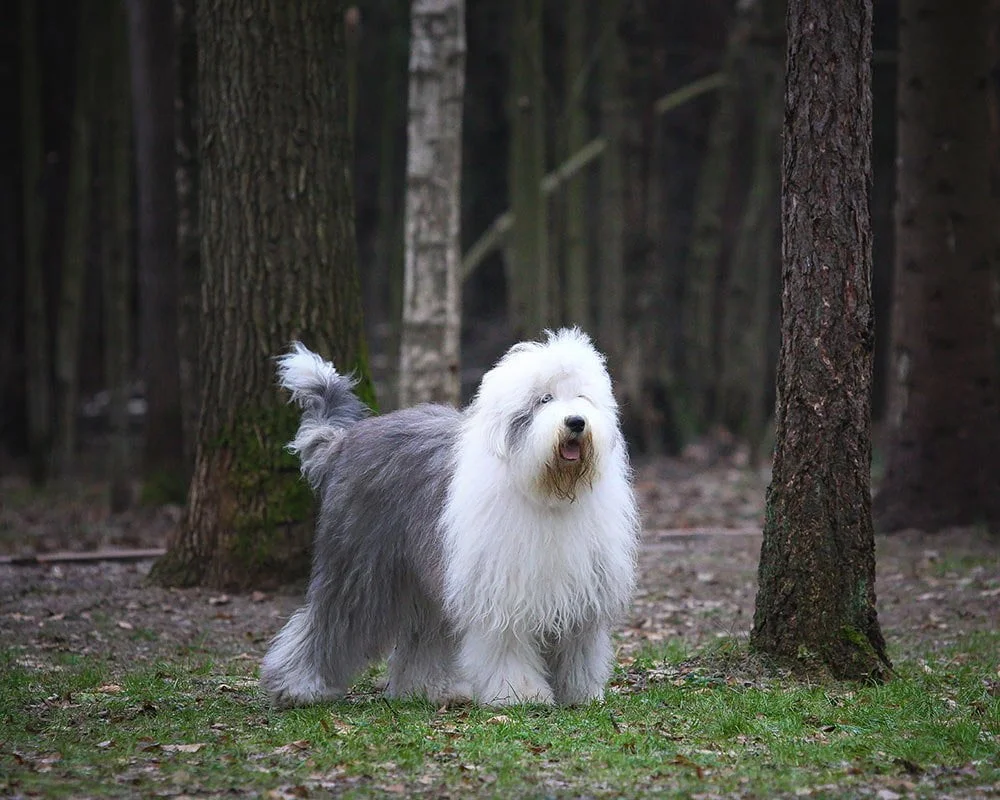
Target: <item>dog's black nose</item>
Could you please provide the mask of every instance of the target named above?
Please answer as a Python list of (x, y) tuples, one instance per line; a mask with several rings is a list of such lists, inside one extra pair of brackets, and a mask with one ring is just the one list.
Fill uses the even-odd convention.
[(571, 415), (566, 417), (564, 421), (567, 428), (572, 432), (578, 434), (582, 433), (585, 429), (586, 423), (585, 419), (581, 416), (575, 415)]

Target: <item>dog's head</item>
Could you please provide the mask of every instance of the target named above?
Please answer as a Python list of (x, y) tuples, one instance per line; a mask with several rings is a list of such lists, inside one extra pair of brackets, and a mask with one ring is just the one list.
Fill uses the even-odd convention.
[(514, 345), (484, 377), (470, 409), (469, 423), (491, 455), (507, 462), (515, 480), (549, 500), (572, 501), (598, 478), (606, 460), (623, 446), (618, 428), (617, 407), (603, 357), (593, 346), (587, 335), (575, 327), (547, 333), (545, 342), (524, 342)]

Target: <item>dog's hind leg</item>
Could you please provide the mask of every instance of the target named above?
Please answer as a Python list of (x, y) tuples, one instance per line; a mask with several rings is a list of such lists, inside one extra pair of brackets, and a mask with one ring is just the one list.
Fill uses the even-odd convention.
[(305, 606), (297, 611), (275, 637), (261, 664), (261, 683), (278, 707), (300, 706), (341, 698), (345, 693), (351, 679), (367, 662), (354, 651), (340, 646), (327, 626), (317, 624), (311, 606)]
[(438, 615), (428, 612), (419, 615), (412, 624), (404, 627), (399, 634), (395, 648), (389, 658), (387, 694), (391, 697), (424, 697), (435, 703), (457, 698), (455, 687), (456, 665), (456, 637), (448, 624)]
[(604, 688), (610, 676), (614, 657), (609, 630), (601, 625), (592, 625), (567, 634), (552, 643), (546, 651), (546, 659), (549, 669), (556, 702), (562, 705), (576, 705), (603, 698)]

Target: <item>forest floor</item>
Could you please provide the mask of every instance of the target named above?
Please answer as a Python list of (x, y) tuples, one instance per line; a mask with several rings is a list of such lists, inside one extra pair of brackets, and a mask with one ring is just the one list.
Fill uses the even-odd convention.
[[(720, 712), (691, 707), (690, 715), (709, 714), (699, 733), (675, 715), (650, 732), (645, 711), (628, 705), (652, 690), (659, 709), (696, 702), (743, 703), (757, 690), (774, 700), (796, 682), (771, 673), (759, 679), (745, 648), (752, 618), (767, 472), (747, 468), (741, 455), (692, 451), (687, 458), (642, 463), (636, 474), (644, 521), (640, 587), (631, 612), (619, 634), (619, 665), (602, 723), (612, 727), (593, 748), (613, 747), (593, 769), (574, 760), (587, 746), (557, 726), (591, 724), (590, 711), (556, 719), (435, 709), (427, 704), (374, 704), (371, 679), (332, 711), (273, 712), (255, 687), (256, 667), (269, 639), (302, 599), (299, 592), (228, 594), (206, 589), (170, 590), (146, 583), (151, 560), (0, 566), (0, 663), (13, 679), (0, 692), (0, 796), (107, 795), (211, 796), (269, 793), (273, 796), (519, 796), (857, 796), (893, 800), (902, 796), (1000, 797), (1000, 557), (1000, 542), (984, 530), (964, 529), (928, 535), (912, 532), (877, 537), (878, 613), (893, 661), (912, 686), (961, 669), (967, 684), (925, 686), (916, 695), (940, 691), (940, 714), (969, 741), (928, 753), (895, 755), (893, 738), (920, 738), (899, 732), (834, 752), (818, 749), (813, 766), (805, 755), (786, 755), (767, 720), (775, 711), (756, 709), (731, 729), (715, 730)], [(0, 555), (162, 546), (181, 513), (175, 507), (107, 515), (100, 485), (80, 484), (40, 495), (18, 478), (0, 478)], [(796, 747), (826, 745), (843, 721), (783, 706)], [(205, 713), (184, 729), (135, 726), (141, 715), (158, 716), (174, 690), (183, 692), (177, 706), (196, 705)], [(221, 776), (202, 774), (200, 765), (228, 757), (197, 755), (204, 747), (221, 748), (242, 734), (238, 757), (256, 765), (251, 776), (233, 768)], [(806, 687), (800, 703), (835, 708), (861, 701), (851, 688)], [(385, 723), (393, 729), (381, 743), (348, 742), (349, 731)], [(509, 750), (493, 732), (498, 721), (524, 729)], [(564, 732), (574, 756), (551, 757)], [(377, 712), (390, 706), (388, 722), (355, 716)], [(408, 730), (414, 725), (413, 740), (388, 746)], [(864, 702), (905, 707), (873, 696)], [(318, 737), (341, 743), (319, 749)], [(528, 741), (545, 730), (543, 745)], [(650, 775), (649, 762), (663, 767)]]

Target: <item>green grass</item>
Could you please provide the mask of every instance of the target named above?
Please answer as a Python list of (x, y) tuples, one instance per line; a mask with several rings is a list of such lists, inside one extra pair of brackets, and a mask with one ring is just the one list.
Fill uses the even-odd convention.
[(738, 643), (691, 655), (675, 643), (641, 655), (616, 672), (608, 702), (577, 709), (522, 707), (501, 710), (470, 707), (437, 708), (424, 702), (386, 702), (373, 687), (374, 672), (346, 702), (281, 712), (268, 708), (256, 685), (256, 663), (242, 658), (218, 663), (195, 655), (130, 670), (93, 658), (0, 649), (0, 794), (53, 797), (247, 794), (298, 797), (321, 795), (554, 797), (687, 796), (697, 792), (768, 797), (812, 791), (812, 797), (883, 788), (929, 798), (946, 789), (995, 785), (1000, 778), (1000, 634), (970, 636), (952, 648), (897, 665), (898, 678), (882, 686), (808, 685), (773, 672), (763, 677)]

